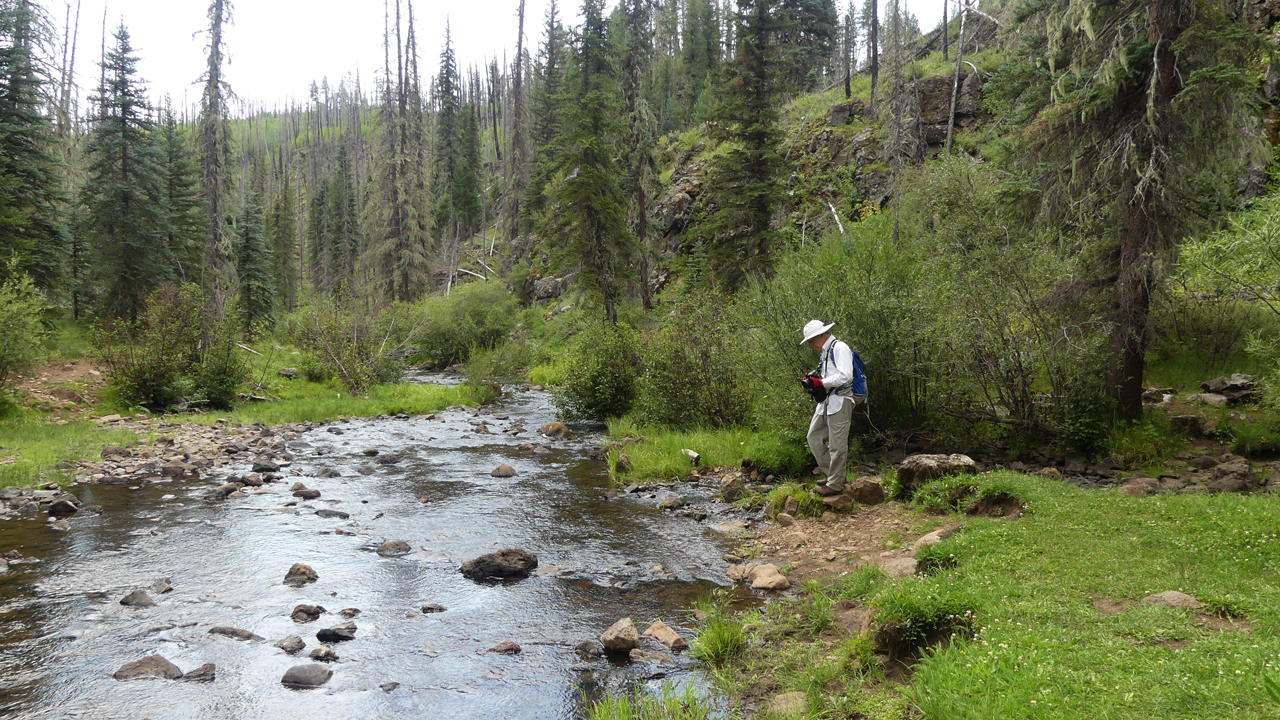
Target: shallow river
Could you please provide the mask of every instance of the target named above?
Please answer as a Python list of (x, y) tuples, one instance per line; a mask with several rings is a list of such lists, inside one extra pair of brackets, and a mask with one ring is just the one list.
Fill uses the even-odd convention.
[[(710, 501), (715, 489), (694, 484), (608, 501), (605, 463), (587, 460), (592, 441), (548, 441), (536, 433), (555, 414), (544, 393), (519, 390), (497, 409), (444, 411), (434, 420), (355, 420), (305, 432), (288, 445), (296, 457), (285, 479), (248, 498), (212, 501), (204, 496), (227, 475), (248, 473), (248, 466), (227, 466), (206, 480), (136, 486), (76, 485), (72, 489), (84, 503), (102, 505), (103, 514), (72, 516), (70, 533), (55, 532), (39, 519), (0, 522), (0, 553), (13, 549), (42, 562), (12, 565), (0, 581), (0, 717), (37, 718), (574, 718), (600, 693), (646, 684), (702, 682), (689, 658), (677, 655), (675, 665), (581, 659), (573, 648), (627, 615), (641, 624), (661, 618), (690, 637), (692, 603), (727, 580), (722, 556), (731, 541), (707, 528), (730, 517), (731, 509)], [(297, 692), (279, 684), (286, 668), (307, 663), (317, 630), (344, 622), (339, 609), (358, 608), (356, 639), (334, 645), (333, 678), (322, 688)], [(460, 562), (506, 547), (522, 547), (538, 555), (540, 565), (566, 568), (508, 584), (477, 584), (458, 574)], [(116, 668), (153, 653), (161, 654), (186, 672), (213, 661), (218, 674), (215, 683), (112, 679)], [(126, 592), (169, 577), (174, 590), (155, 597), (157, 608), (133, 608), (118, 604)], [(703, 523), (655, 508), (672, 491), (714, 514)], [(319, 582), (297, 589), (281, 583), (295, 561), (316, 569)], [(311, 624), (294, 624), (289, 613), (299, 603), (321, 605), (330, 612)], [(390, 538), (407, 540), (414, 552), (403, 558), (382, 558), (372, 550)], [(256, 643), (206, 633), (218, 624), (246, 629), (266, 639)], [(295, 501), (286, 488), (298, 480), (323, 492), (319, 501)], [(291, 633), (303, 637), (308, 649), (291, 657), (272, 644)], [(404, 454), (399, 464), (375, 465), (362, 451)], [(486, 652), (506, 640), (524, 648), (516, 657)], [(313, 514), (322, 507), (348, 512), (351, 519), (324, 519)], [(497, 479), (489, 474), (501, 462), (515, 467), (516, 477)], [(538, 455), (516, 449), (523, 441), (547, 445), (552, 451)], [(444, 605), (443, 614), (417, 614), (425, 602)], [(321, 469), (338, 470), (340, 477), (316, 478)], [(494, 434), (475, 433), (481, 419)], [(524, 425), (518, 436), (501, 432)]]

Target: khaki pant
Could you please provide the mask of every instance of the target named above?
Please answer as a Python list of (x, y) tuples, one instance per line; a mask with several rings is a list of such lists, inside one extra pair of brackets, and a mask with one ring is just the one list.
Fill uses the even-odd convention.
[(848, 452), (848, 438), (854, 407), (864, 399), (845, 396), (839, 410), (830, 415), (823, 413), (821, 407), (814, 414), (807, 435), (808, 444), (821, 472), (827, 477), (826, 486), (836, 490), (842, 489), (846, 478), (846, 467)]

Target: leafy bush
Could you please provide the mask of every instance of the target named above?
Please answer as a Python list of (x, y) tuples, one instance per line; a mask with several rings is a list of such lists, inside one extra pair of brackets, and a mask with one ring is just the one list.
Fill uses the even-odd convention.
[(15, 272), (16, 265), (11, 263), (9, 276), (0, 286), (0, 390), (7, 390), (17, 373), (30, 367), (39, 360), (42, 354), (41, 344), (47, 333), (40, 319), (49, 306), (28, 275)]
[(108, 379), (123, 402), (155, 409), (167, 409), (177, 406), (194, 385), (185, 375), (200, 365), (200, 351), (203, 323), (202, 313), (203, 297), (198, 285), (188, 284), (180, 287), (167, 285), (156, 290), (148, 299), (135, 324), (115, 317), (107, 317), (94, 333), (93, 341), (101, 361), (108, 369)]
[(646, 344), (644, 351), (645, 371), (640, 380), (638, 406), (643, 422), (685, 429), (696, 427), (724, 427), (740, 424), (747, 419), (750, 407), (740, 371), (742, 347), (727, 325), (722, 304), (706, 298), (683, 303)]
[(623, 324), (613, 325), (593, 324), (580, 334), (571, 354), (563, 382), (553, 393), (553, 399), (563, 417), (570, 420), (593, 418), (602, 420), (624, 416), (631, 408), (636, 392), (640, 361), (635, 333), (629, 326)]
[(198, 285), (187, 284), (182, 286), (164, 285), (150, 296), (136, 323), (132, 324), (116, 318), (107, 318), (94, 333), (93, 340), (100, 359), (108, 367), (108, 379), (122, 402), (157, 409), (169, 409), (184, 403), (226, 410), (234, 405), (237, 387), (248, 379), (248, 364), (236, 346), (236, 334), (232, 324), (224, 320), (207, 320), (204, 311), (204, 297)]
[[(403, 345), (393, 339), (395, 321), (384, 322), (377, 312), (356, 304), (344, 308), (331, 299), (320, 299), (286, 318), (286, 331), (292, 340), (309, 354), (314, 363), (325, 366), (350, 392), (358, 394), (377, 384), (396, 381), (403, 373), (403, 363), (394, 355)], [(315, 378), (325, 376), (325, 372), (304, 363), (304, 377)]]
[(440, 368), (467, 360), (472, 351), (493, 348), (508, 338), (517, 318), (517, 301), (500, 281), (474, 281), (456, 287), (447, 295), (430, 297), (412, 305), (402, 305), (392, 308), (389, 314), (394, 324), (399, 326), (402, 344), (418, 346), (419, 352), (416, 359), (428, 367)]

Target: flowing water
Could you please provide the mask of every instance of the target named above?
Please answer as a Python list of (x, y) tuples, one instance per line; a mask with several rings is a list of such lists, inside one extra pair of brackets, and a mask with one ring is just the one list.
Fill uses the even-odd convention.
[[(544, 393), (527, 390), (509, 394), (503, 408), (443, 411), (434, 419), (353, 420), (310, 430), (289, 442), (293, 474), (246, 498), (211, 501), (205, 495), (220, 479), (125, 486), (83, 485), (72, 487), (83, 503), (102, 505), (101, 515), (74, 515), (70, 532), (59, 533), (37, 519), (0, 522), (0, 553), (15, 549), (39, 563), (14, 564), (0, 579), (0, 717), (39, 718), (574, 718), (598, 694), (642, 684), (702, 683), (691, 659), (677, 654), (675, 664), (582, 659), (573, 648), (627, 615), (641, 624), (660, 617), (690, 637), (692, 603), (726, 581), (723, 554), (731, 541), (707, 527), (730, 517), (733, 509), (712, 502), (714, 488), (692, 484), (609, 500), (606, 465), (586, 458), (590, 440), (548, 442), (536, 433), (555, 414)], [(279, 683), (287, 668), (305, 663), (317, 630), (347, 621), (337, 611), (358, 608), (356, 639), (333, 645), (340, 658), (327, 685), (307, 691), (289, 690)], [(543, 573), (517, 582), (482, 584), (462, 578), (457, 567), (462, 561), (510, 546), (535, 552)], [(186, 671), (213, 661), (218, 674), (214, 683), (156, 680), (116, 681), (115, 669), (156, 652)], [(153, 608), (124, 607), (118, 601), (134, 587), (147, 588), (163, 577), (173, 584)], [(656, 509), (658, 501), (675, 492), (714, 514), (704, 523)], [(318, 582), (298, 589), (281, 584), (286, 572), (297, 561), (317, 570)], [(390, 538), (407, 540), (414, 551), (400, 558), (381, 558), (373, 549)], [(316, 623), (296, 624), (289, 614), (301, 602), (329, 610)], [(242, 641), (206, 632), (217, 625), (247, 629), (266, 640)], [(301, 636), (309, 650), (291, 657), (272, 644), (291, 633)], [(299, 480), (323, 493), (318, 501), (296, 501), (286, 488)], [(504, 641), (518, 642), (524, 652), (508, 657), (486, 651)], [(404, 456), (398, 464), (375, 465), (364, 450)], [(489, 472), (503, 462), (517, 469), (514, 478), (493, 478)], [(327, 519), (314, 515), (319, 508), (342, 510), (350, 519)], [(539, 455), (517, 449), (531, 441), (551, 448)], [(426, 602), (445, 606), (443, 614), (418, 614)], [(227, 466), (219, 476), (247, 473), (247, 466)], [(338, 470), (339, 477), (315, 477), (323, 469)], [(476, 434), (482, 420), (494, 434)], [(524, 426), (512, 437), (501, 431)]]

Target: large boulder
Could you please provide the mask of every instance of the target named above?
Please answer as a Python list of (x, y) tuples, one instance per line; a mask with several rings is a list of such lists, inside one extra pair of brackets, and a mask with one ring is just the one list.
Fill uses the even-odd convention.
[(864, 104), (860, 98), (854, 98), (848, 102), (838, 103), (831, 106), (827, 109), (825, 121), (827, 125), (834, 127), (841, 126), (849, 123), (852, 119), (861, 115), (864, 110)]
[(857, 503), (864, 505), (875, 505), (883, 503), (886, 498), (881, 481), (877, 478), (867, 477), (860, 477), (849, 487), (848, 492)]
[(1247, 402), (1253, 399), (1255, 391), (1255, 376), (1237, 373), (1230, 376), (1224, 376), (1212, 379), (1201, 384), (1201, 389), (1207, 393), (1222, 396), (1227, 404), (1234, 404)]
[(978, 471), (976, 462), (964, 454), (916, 454), (905, 458), (898, 468), (898, 482), (912, 494), (918, 488), (931, 480), (947, 476), (976, 474)]
[(537, 556), (520, 548), (510, 548), (493, 553), (486, 554), (462, 564), (459, 571), (466, 577), (474, 580), (515, 578), (527, 577), (538, 565)]

